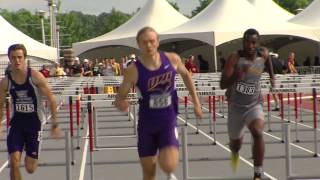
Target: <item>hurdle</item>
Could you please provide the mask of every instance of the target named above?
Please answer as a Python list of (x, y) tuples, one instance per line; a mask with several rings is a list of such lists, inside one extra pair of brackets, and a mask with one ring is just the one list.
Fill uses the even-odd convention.
[[(72, 164), (73, 166), (71, 159), (71, 143), (70, 139), (71, 137), (67, 129), (64, 134), (65, 145), (63, 149), (65, 152), (65, 162), (43, 163), (38, 163), (38, 167), (49, 166), (65, 165), (65, 176), (66, 180), (72, 180)], [(7, 94), (5, 102), (6, 114), (6, 123), (7, 129), (6, 133), (8, 134), (8, 130), (10, 125), (10, 99), (11, 99), (9, 95), (10, 94)], [(46, 123), (47, 125), (47, 119), (49, 119), (51, 118), (51, 114), (49, 117), (44, 117), (46, 118), (41, 124), (41, 132)], [(3, 170), (4, 166), (7, 166), (7, 168), (10, 168), (10, 165), (9, 160), (7, 160), (0, 170), (0, 172)], [(41, 150), (41, 142), (40, 140), (39, 149), (39, 156), (40, 158)], [(58, 110), (61, 106), (61, 102), (60, 104), (57, 108)]]
[[(319, 89), (320, 88), (308, 87), (301, 87), (298, 89), (296, 88), (277, 88), (273, 89), (273, 91), (278, 92), (292, 92), (297, 93), (299, 89), (301, 92), (310, 91), (312, 92), (313, 106), (313, 123), (314, 141), (314, 153), (315, 151), (314, 157), (318, 157), (318, 140), (317, 136), (318, 132), (317, 126), (318, 116), (318, 112), (317, 107), (318, 109), (317, 100), (317, 89)], [(281, 108), (282, 129), (282, 136), (283, 138), (281, 142), (284, 142), (284, 138), (285, 134), (284, 125), (283, 108)], [(283, 99), (282, 94), (279, 95), (281, 95), (280, 99), (281, 103), (281, 107), (283, 106)], [(296, 133), (296, 141), (298, 140), (297, 133), (297, 131)], [(297, 121), (295, 121), (295, 125), (297, 126)], [(292, 122), (288, 120), (287, 122), (290, 123)], [(303, 98), (300, 98), (300, 102), (301, 100)], [(298, 129), (296, 126), (296, 131)], [(300, 142), (299, 140), (298, 142)]]
[[(252, 177), (251, 176), (245, 177), (193, 177), (189, 176), (189, 170), (188, 172), (189, 167), (188, 162), (188, 150), (187, 143), (188, 145), (187, 132), (187, 128), (183, 126), (182, 128), (181, 126), (182, 142), (182, 160), (183, 180), (235, 180), (233, 179), (241, 180), (245, 180), (252, 179)], [(265, 179), (267, 178), (262, 178)], [(269, 179), (268, 177), (267, 179)]]
[[(98, 120), (97, 114), (98, 115), (97, 111), (97, 107), (103, 107), (110, 106), (114, 105), (114, 100), (94, 100), (96, 101), (92, 101), (93, 109), (92, 113), (93, 119), (93, 125), (94, 131), (93, 136), (94, 134), (94, 147), (98, 149), (95, 150), (104, 149), (124, 148), (133, 147), (137, 147), (135, 146), (111, 146), (101, 145), (99, 141), (98, 142), (99, 138), (98, 128), (97, 124)], [(136, 137), (136, 133), (137, 125), (135, 118), (134, 119), (132, 128), (134, 129), (132, 135), (120, 135), (112, 136), (110, 137), (115, 137), (119, 138), (123, 137), (125, 138), (132, 137)], [(137, 104), (137, 100), (135, 99), (130, 99), (129, 104), (130, 102), (130, 106), (134, 106)], [(103, 137), (108, 137), (108, 135), (104, 135)], [(133, 116), (136, 116), (134, 113)]]
[[(81, 103), (87, 103), (88, 118), (89, 136), (89, 141), (90, 161), (90, 172), (91, 172), (90, 176), (91, 180), (94, 180), (94, 163), (95, 165), (94, 158), (94, 151), (104, 150), (109, 149), (117, 149), (130, 148), (130, 146), (103, 146), (99, 145), (97, 139), (98, 139), (97, 128), (95, 121), (97, 121), (97, 119), (95, 111), (95, 107), (101, 105), (105, 106), (109, 106), (114, 105), (114, 101), (112, 100), (96, 100), (92, 99), (91, 95), (87, 95), (88, 99), (87, 101), (81, 101)], [(135, 100), (131, 100), (129, 105), (133, 105), (137, 103), (137, 101)], [(103, 164), (103, 161), (98, 163)], [(133, 146), (131, 147), (135, 147), (137, 146)]]
[(320, 175), (294, 175), (292, 169), (292, 160), (291, 158), (292, 156), (290, 144), (291, 144), (291, 140), (290, 135), (291, 137), (290, 127), (290, 123), (285, 123), (284, 127), (285, 133), (285, 156), (286, 174), (287, 180), (302, 179), (319, 179)]

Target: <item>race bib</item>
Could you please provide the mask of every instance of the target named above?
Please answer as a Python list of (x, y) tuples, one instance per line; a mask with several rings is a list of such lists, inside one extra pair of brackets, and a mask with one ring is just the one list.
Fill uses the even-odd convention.
[(255, 92), (255, 85), (253, 84), (237, 83), (236, 87), (236, 91), (240, 92), (240, 93), (248, 95), (253, 95)]
[(34, 104), (17, 104), (15, 105), (16, 109), (17, 112), (26, 113), (34, 112), (35, 111)]
[(170, 106), (172, 102), (171, 103), (172, 99), (171, 101), (171, 95), (169, 94), (162, 94), (160, 95), (151, 95), (150, 98), (149, 103), (149, 107), (152, 109), (160, 109), (165, 108)]

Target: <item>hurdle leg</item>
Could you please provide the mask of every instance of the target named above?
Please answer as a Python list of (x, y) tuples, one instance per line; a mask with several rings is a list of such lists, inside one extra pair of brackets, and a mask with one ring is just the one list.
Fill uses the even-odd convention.
[(279, 97), (281, 106), (280, 108), (281, 122), (281, 142), (284, 143), (284, 107), (283, 98), (283, 94), (281, 94), (283, 93), (279, 94), (280, 98)]
[(297, 112), (298, 114), (298, 110), (297, 107), (298, 109), (297, 98), (297, 93), (294, 93), (294, 100), (295, 114), (295, 140), (296, 138), (295, 142), (300, 142), (300, 140), (298, 138), (298, 117), (297, 119), (298, 115)]
[(267, 105), (268, 115), (267, 113), (268, 120), (267, 124), (268, 128), (268, 132), (269, 132), (273, 131), (271, 129), (271, 115), (270, 100), (270, 94), (267, 94)]
[(93, 130), (94, 140), (94, 147), (97, 148), (99, 147), (98, 136), (97, 120), (97, 114), (98, 114), (96, 109), (97, 108), (93, 107), (93, 114), (92, 112), (93, 118), (93, 124), (94, 132)]
[(188, 156), (187, 141), (188, 143), (187, 138), (187, 127), (183, 127), (181, 128), (182, 132), (182, 156), (183, 172), (183, 180), (188, 180), (189, 175), (188, 174)]
[(134, 135), (137, 135), (137, 120), (136, 111), (137, 113), (136, 108), (136, 104), (134, 104), (133, 107), (133, 116), (134, 130)]
[(314, 157), (318, 157), (319, 156), (318, 153), (318, 138), (317, 136), (318, 132), (317, 128), (318, 114), (318, 107), (317, 96), (317, 92), (315, 88), (313, 88), (313, 120), (314, 118), (313, 122), (314, 136)]
[(72, 165), (71, 158), (71, 147), (72, 149), (70, 141), (71, 137), (68, 131), (65, 131), (65, 151), (66, 167), (66, 180), (71, 180), (72, 178), (71, 163)]
[(185, 126), (187, 126), (188, 122), (188, 96), (185, 96), (184, 98), (185, 112)]
[(288, 107), (287, 112), (287, 122), (289, 122), (290, 124), (291, 119), (290, 115), (291, 117), (290, 103), (290, 93), (288, 93), (287, 96), (287, 102), (288, 100), (287, 105), (287, 109)]
[(213, 120), (212, 118), (213, 122), (213, 134), (214, 140), (213, 145), (214, 145), (218, 144), (216, 142), (216, 98), (217, 97), (213, 96), (212, 112)]
[(299, 93), (299, 100), (300, 114), (300, 122), (303, 122), (302, 113), (302, 93)]
[(212, 115), (211, 100), (211, 96), (207, 97), (210, 99), (208, 99), (209, 109), (209, 133), (212, 134), (213, 134), (213, 130), (212, 119)]
[(290, 179), (292, 172), (292, 167), (291, 152), (290, 141), (291, 143), (290, 138), (290, 125), (289, 123), (285, 123), (284, 128), (285, 134), (284, 132), (285, 136), (285, 158), (286, 162), (285, 160), (286, 168), (286, 175), (287, 179)]
[(222, 107), (222, 118), (226, 117), (225, 116), (225, 112), (224, 101), (224, 96), (221, 96), (222, 105), (221, 109)]

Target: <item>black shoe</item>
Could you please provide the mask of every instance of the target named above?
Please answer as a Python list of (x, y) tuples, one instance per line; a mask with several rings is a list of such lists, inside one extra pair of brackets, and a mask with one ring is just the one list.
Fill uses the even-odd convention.
[(277, 106), (277, 108), (272, 109), (272, 111), (279, 111), (280, 110)]
[(261, 179), (261, 174), (254, 173), (254, 175), (253, 180), (261, 180), (262, 178)]

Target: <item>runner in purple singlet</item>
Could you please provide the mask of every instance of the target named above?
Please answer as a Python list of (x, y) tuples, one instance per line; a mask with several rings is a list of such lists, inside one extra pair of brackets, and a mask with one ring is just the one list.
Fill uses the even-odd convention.
[(162, 170), (168, 175), (168, 179), (171, 180), (177, 179), (173, 174), (177, 166), (179, 157), (178, 146), (178, 134), (177, 127), (178, 99), (175, 87), (175, 77), (176, 73), (180, 74), (185, 84), (189, 91), (194, 103), (194, 113), (198, 119), (202, 119), (202, 112), (198, 97), (196, 96), (195, 88), (190, 75), (182, 63), (180, 58), (176, 53), (158, 52), (159, 40), (157, 32), (152, 27), (144, 27), (137, 34), (137, 42), (141, 51), (141, 57), (136, 62), (129, 65), (124, 74), (124, 78), (119, 90), (115, 103), (117, 108), (123, 111), (128, 110), (128, 103), (125, 99), (130, 89), (134, 85), (138, 89), (139, 101), (138, 143), (138, 151), (143, 172), (143, 180), (155, 180), (156, 168), (157, 152), (159, 164)]

